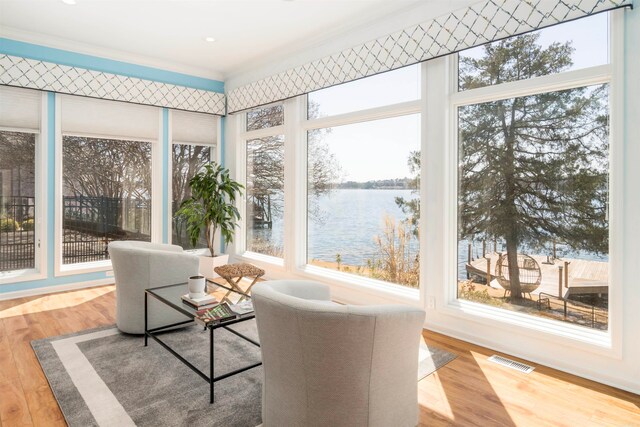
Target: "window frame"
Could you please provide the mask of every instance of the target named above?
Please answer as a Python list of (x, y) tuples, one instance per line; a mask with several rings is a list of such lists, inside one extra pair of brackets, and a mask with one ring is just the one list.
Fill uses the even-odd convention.
[[(314, 278), (336, 281), (369, 290), (380, 290), (414, 301), (419, 301), (423, 284), (423, 268), (420, 269), (420, 276), (418, 289), (367, 277), (320, 267), (309, 264), (307, 259), (308, 237), (306, 223), (308, 215), (307, 208), (307, 187), (308, 181), (307, 170), (308, 164), (307, 149), (308, 145), (307, 132), (311, 130), (371, 122), (381, 120), (418, 114), (420, 123), (422, 123), (423, 107), (422, 99), (398, 103), (340, 114), (312, 119), (306, 118), (307, 104), (307, 96), (303, 94), (302, 99), (305, 114), (300, 124), (303, 135), (302, 146), (304, 146), (304, 166), (303, 175), (298, 177), (298, 182), (304, 183), (304, 208), (302, 212), (304, 216), (305, 225), (303, 237), (297, 239), (299, 246), (297, 267), (296, 271)], [(424, 233), (421, 233), (419, 243), (421, 257), (423, 252), (424, 242)], [(421, 127), (421, 134), (420, 138), (421, 152), (424, 140)], [(422, 190), (420, 190), (420, 198), (422, 198)]]
[[(445, 242), (444, 271), (439, 292), (442, 302), (440, 312), (466, 320), (507, 329), (518, 327), (517, 331), (610, 356), (620, 357), (622, 350), (622, 297), (623, 283), (621, 279), (623, 240), (622, 233), (623, 188), (623, 107), (623, 17), (615, 11), (610, 13), (609, 38), (609, 64), (592, 67), (458, 92), (458, 61), (457, 54), (444, 59), (446, 71), (440, 73), (440, 81), (447, 88), (448, 98), (446, 128), (448, 146), (445, 150), (444, 193), (444, 238)], [(599, 84), (609, 84), (610, 131), (609, 136), (609, 189), (610, 193), (609, 208), (609, 327), (607, 331), (593, 330), (577, 325), (511, 311), (457, 298), (457, 279), (458, 185), (458, 109), (463, 106)]]
[[(287, 156), (290, 137), (290, 119), (287, 112), (291, 105), (291, 100), (265, 105), (236, 116), (237, 123), (236, 156), (236, 180), (242, 183), (245, 187), (237, 207), (241, 217), (235, 239), (235, 254), (249, 261), (257, 261), (284, 270), (285, 261), (288, 257), (289, 247), (287, 240), (288, 228), (287, 214), (290, 209), (287, 194), (287, 174), (289, 162)], [(285, 221), (283, 242), (285, 250), (285, 256), (281, 258), (250, 251), (247, 250), (247, 234), (248, 222), (246, 218), (246, 211), (247, 197), (246, 193), (247, 181), (247, 142), (254, 139), (278, 136), (284, 137), (285, 163), (284, 214)], [(251, 111), (272, 107), (282, 104), (284, 115), (284, 124), (255, 130), (247, 130), (247, 114)]]
[(54, 252), (54, 277), (61, 277), (94, 272), (112, 271), (112, 264), (110, 259), (98, 261), (85, 262), (72, 264), (63, 264), (63, 205), (62, 201), (63, 193), (63, 137), (67, 135), (95, 138), (104, 138), (116, 140), (124, 140), (151, 143), (151, 219), (150, 230), (152, 243), (161, 243), (162, 239), (162, 172), (162, 150), (163, 128), (162, 109), (155, 107), (148, 107), (157, 109), (159, 120), (158, 124), (159, 130), (157, 139), (147, 138), (95, 134), (91, 133), (62, 132), (62, 101), (60, 96), (56, 96), (55, 101), (55, 152), (54, 164), (55, 174), (55, 204), (54, 237), (55, 241)]
[[(311, 119), (307, 118), (307, 96), (303, 95), (283, 101), (285, 118), (284, 125), (246, 132), (246, 112), (233, 117), (235, 121), (235, 135), (236, 177), (241, 183), (246, 184), (246, 141), (255, 138), (278, 135), (285, 135), (285, 194), (284, 235), (285, 255), (283, 259), (246, 251), (246, 195), (238, 205), (241, 217), (238, 239), (233, 252), (235, 257), (243, 261), (252, 262), (267, 268), (276, 275), (286, 277), (295, 276), (339, 285), (346, 290), (350, 288), (354, 290), (353, 301), (358, 301), (357, 295), (365, 294), (375, 299), (383, 295), (381, 303), (397, 302), (417, 306), (424, 300), (425, 276), (421, 267), (418, 289), (365, 277), (318, 267), (307, 263), (307, 131), (315, 129), (353, 124), (415, 114), (420, 114), (421, 132), (421, 150), (424, 154), (424, 92), (423, 68), (421, 65), (421, 97), (417, 100), (398, 103), (330, 116)], [(424, 256), (426, 237), (422, 232), (420, 238), (420, 257)], [(424, 197), (424, 191), (421, 186), (420, 197)], [(424, 212), (424, 203), (420, 208)]]
[(46, 219), (48, 207), (47, 181), (48, 171), (48, 147), (49, 143), (48, 110), (48, 92), (42, 92), (40, 96), (40, 112), (39, 129), (33, 129), (9, 127), (0, 127), (0, 130), (35, 134), (35, 142), (34, 183), (35, 212), (34, 216), (35, 226), (34, 268), (28, 269), (13, 270), (5, 272), (0, 272), (0, 285), (43, 279), (48, 276), (48, 265), (47, 261), (48, 251), (48, 223)]
[[(173, 228), (172, 208), (173, 198), (173, 146), (177, 144), (180, 145), (206, 146), (210, 147), (210, 153), (215, 152), (215, 157), (214, 161), (220, 165), (222, 152), (221, 154), (222, 129), (220, 116), (215, 115), (216, 125), (216, 142), (212, 143), (192, 142), (173, 139), (173, 111), (168, 108), (168, 127), (167, 132), (168, 146), (167, 148), (168, 152), (165, 166), (167, 173), (167, 197), (166, 202), (167, 222), (166, 227), (167, 243), (172, 244)], [(200, 255), (209, 255), (207, 248), (202, 248), (198, 249), (186, 249), (185, 252)], [(220, 231), (218, 230), (215, 237), (215, 242), (220, 242)]]

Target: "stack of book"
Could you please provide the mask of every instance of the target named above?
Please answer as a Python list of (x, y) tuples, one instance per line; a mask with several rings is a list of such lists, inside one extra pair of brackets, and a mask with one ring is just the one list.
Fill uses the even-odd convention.
[(186, 294), (181, 297), (184, 303), (194, 308), (198, 309), (202, 309), (211, 308), (217, 305), (219, 303), (213, 295), (206, 294), (202, 297), (196, 298), (192, 298), (188, 295), (190, 294)]
[(225, 321), (231, 320), (236, 318), (237, 314), (232, 311), (227, 303), (223, 302), (215, 305), (214, 307), (202, 309), (197, 311), (194, 320), (201, 325), (206, 326), (209, 324), (216, 324)]

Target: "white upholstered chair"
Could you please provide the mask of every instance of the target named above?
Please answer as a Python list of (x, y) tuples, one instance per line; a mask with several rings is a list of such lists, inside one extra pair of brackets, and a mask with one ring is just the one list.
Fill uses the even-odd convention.
[(262, 416), (264, 427), (294, 426), (395, 426), (414, 426), (418, 424), (417, 378), (419, 347), (425, 314), (423, 310), (406, 306), (391, 305), (371, 306), (340, 305), (330, 302), (329, 287), (315, 282), (282, 280), (262, 282), (255, 285), (252, 292), (261, 346), (264, 371)]
[[(116, 241), (110, 243), (108, 247), (114, 273), (116, 288), (116, 312), (117, 326), (120, 331), (133, 334), (144, 334), (144, 290), (148, 288), (186, 282), (189, 276), (198, 275), (199, 261), (197, 256), (183, 252), (181, 246), (135, 241)], [(187, 320), (186, 316), (181, 314), (151, 297), (148, 298), (149, 328), (157, 327)]]

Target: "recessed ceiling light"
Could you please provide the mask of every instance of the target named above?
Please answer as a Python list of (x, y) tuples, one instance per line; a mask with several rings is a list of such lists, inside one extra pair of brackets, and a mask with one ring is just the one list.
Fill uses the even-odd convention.
[(76, 5), (76, 0), (61, 0), (64, 4), (71, 5)]
[(217, 40), (213, 37), (205, 37), (205, 39), (204, 40), (208, 42), (214, 42)]

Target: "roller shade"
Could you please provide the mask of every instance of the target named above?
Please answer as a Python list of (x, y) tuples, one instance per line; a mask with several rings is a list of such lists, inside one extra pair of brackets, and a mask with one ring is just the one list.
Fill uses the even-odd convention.
[(233, 89), (227, 95), (228, 112), (233, 113), (253, 108), (343, 83), (425, 61), (498, 40), (548, 27), (553, 25), (613, 9), (633, 5), (631, 0), (487, 0), (368, 42)]
[(134, 139), (155, 140), (159, 139), (159, 108), (114, 101), (101, 100), (83, 97), (71, 96), (61, 96), (61, 121), (62, 133), (69, 134), (92, 135), (119, 138)]
[(176, 143), (208, 144), (212, 145), (217, 143), (217, 119), (213, 115), (173, 110), (171, 111), (172, 141)]
[(0, 127), (21, 129), (36, 130), (40, 130), (41, 102), (42, 93), (40, 91), (17, 88), (4, 86), (0, 86)]

